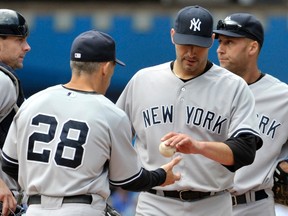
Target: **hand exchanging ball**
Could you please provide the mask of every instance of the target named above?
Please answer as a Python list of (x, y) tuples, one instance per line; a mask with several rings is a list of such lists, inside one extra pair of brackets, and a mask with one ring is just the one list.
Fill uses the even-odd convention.
[(176, 151), (176, 148), (174, 147), (169, 146), (165, 145), (165, 142), (161, 142), (159, 146), (159, 150), (161, 154), (165, 157), (172, 157)]

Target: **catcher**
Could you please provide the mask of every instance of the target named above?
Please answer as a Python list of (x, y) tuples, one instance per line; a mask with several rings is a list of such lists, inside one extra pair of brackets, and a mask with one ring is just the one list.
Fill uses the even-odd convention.
[(284, 161), (281, 161), (277, 166), (274, 175), (274, 184), (273, 188), (275, 204), (275, 208), (276, 214), (277, 216), (288, 215), (288, 159)]

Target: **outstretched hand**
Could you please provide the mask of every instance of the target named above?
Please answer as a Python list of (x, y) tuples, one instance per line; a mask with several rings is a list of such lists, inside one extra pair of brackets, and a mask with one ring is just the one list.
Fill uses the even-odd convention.
[(166, 172), (166, 178), (165, 182), (160, 186), (165, 186), (175, 183), (175, 182), (180, 180), (181, 176), (178, 172), (176, 175), (173, 171), (174, 166), (178, 164), (178, 163), (183, 159), (179, 156), (173, 159), (168, 163), (160, 167), (163, 168)]

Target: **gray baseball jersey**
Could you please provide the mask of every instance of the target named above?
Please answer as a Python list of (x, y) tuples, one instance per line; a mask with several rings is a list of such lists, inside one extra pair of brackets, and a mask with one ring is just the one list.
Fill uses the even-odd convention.
[[(255, 97), (256, 103), (256, 109), (258, 120), (258, 124), (263, 142), (263, 146), (257, 151), (255, 159), (251, 165), (238, 170), (235, 175), (234, 186), (231, 193), (239, 194), (243, 194), (250, 190), (255, 191), (266, 189), (266, 192), (271, 195), (270, 199), (274, 200), (273, 195), (271, 190), (273, 185), (273, 176), (275, 168), (279, 160), (287, 159), (287, 152), (282, 151), (288, 147), (288, 86), (274, 77), (267, 74), (255, 83), (249, 85)], [(258, 215), (263, 212), (263, 208), (268, 208), (265, 212), (269, 215), (274, 215), (274, 213), (267, 213), (270, 209), (274, 212), (273, 201), (270, 206), (265, 202), (266, 206), (260, 208), (261, 212), (256, 211), (260, 209), (255, 207), (256, 203), (250, 204), (251, 208), (247, 209), (246, 204), (243, 209), (237, 206), (237, 215), (244, 215), (243, 211), (251, 213), (248, 215)]]
[(0, 121), (10, 110), (10, 109), (16, 101), (17, 100), (17, 96), (15, 86), (9, 76), (4, 73), (5, 72), (0, 71), (0, 84), (1, 82), (0, 89), (1, 95), (5, 95), (5, 97), (3, 96), (0, 97)]
[[(192, 137), (198, 140), (215, 141), (224, 141), (242, 132), (257, 133), (256, 115), (254, 107), (254, 98), (248, 86), (243, 79), (216, 65), (214, 65), (206, 72), (195, 78), (185, 82), (176, 77), (172, 72), (170, 67), (171, 61), (163, 64), (143, 69), (134, 75), (125, 88), (118, 100), (117, 105), (127, 113), (131, 121), (136, 134), (135, 145), (142, 163), (146, 169), (152, 169), (170, 160), (160, 155), (158, 148), (161, 137), (167, 133), (173, 131), (188, 134)], [(232, 187), (234, 174), (222, 165), (201, 155), (188, 155), (182, 154), (183, 160), (174, 169), (182, 174), (181, 180), (164, 188), (158, 187), (154, 189), (167, 190), (189, 190), (209, 192), (214, 192), (223, 190)]]
[[(13, 77), (12, 73), (7, 70), (7, 69), (0, 65), (0, 90), (1, 94), (0, 101), (0, 123), (4, 120), (6, 116), (10, 113), (16, 103), (17, 99), (17, 91), (15, 85), (16, 84), (17, 84), (16, 79), (14, 80), (15, 84), (14, 84), (12, 80), (6, 73), (10, 73)], [(15, 180), (2, 171), (1, 167), (0, 169), (0, 177), (14, 193), (19, 190), (19, 186)], [(6, 136), (6, 132), (8, 131), (10, 121), (6, 123), (1, 126), (0, 124), (0, 146), (2, 141), (3, 141), (2, 146), (3, 144)], [(0, 166), (2, 160), (0, 159)], [(8, 72), (4, 72), (4, 70), (6, 71)], [(1, 127), (3, 126), (4, 128)], [(0, 152), (2, 151), (1, 149)], [(1, 154), (0, 157), (1, 158)]]
[(128, 182), (142, 170), (138, 161), (136, 152), (131, 144), (131, 126), (125, 113), (104, 96), (93, 92), (83, 92), (70, 90), (58, 85), (42, 91), (30, 97), (22, 104), (13, 121), (3, 148), (3, 158), (11, 163), (19, 164), (19, 183), (24, 189), (28, 195), (39, 194), (49, 196), (67, 196), (83, 194), (97, 194), (106, 199), (110, 194), (108, 177), (111, 181), (119, 182), (119, 186)]

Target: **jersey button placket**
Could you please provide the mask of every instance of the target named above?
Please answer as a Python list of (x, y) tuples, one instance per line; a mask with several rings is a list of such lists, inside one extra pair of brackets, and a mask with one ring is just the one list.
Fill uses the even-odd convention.
[[(180, 101), (180, 102), (184, 102), (184, 100), (185, 100), (183, 96), (181, 94)], [(182, 86), (181, 91), (183, 94), (186, 90), (186, 88), (184, 87), (183, 88)]]

